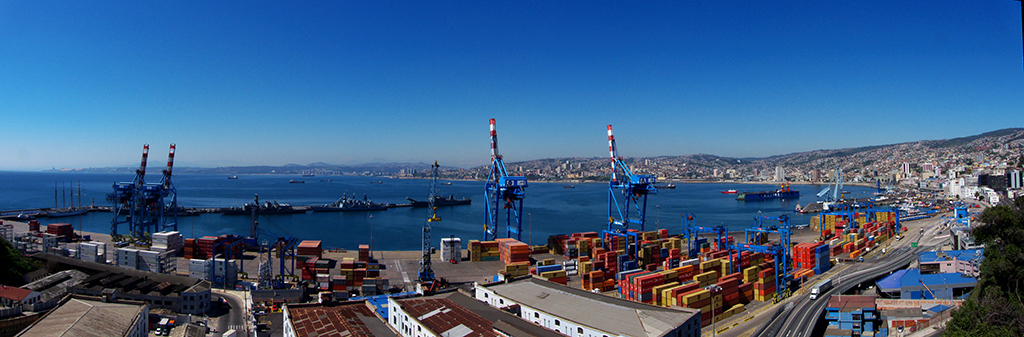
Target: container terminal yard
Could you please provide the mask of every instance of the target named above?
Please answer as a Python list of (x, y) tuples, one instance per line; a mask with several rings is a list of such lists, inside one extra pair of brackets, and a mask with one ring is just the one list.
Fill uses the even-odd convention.
[[(172, 176), (175, 145), (171, 145), (166, 168), (156, 184), (145, 181), (148, 145), (144, 147), (141, 165), (133, 181), (114, 183), (109, 208), (91, 208), (113, 212), (110, 234), (75, 232), (70, 224), (50, 224), (43, 228), (37, 220), (8, 215), (0, 225), (0, 236), (31, 258), (85, 273), (82, 283), (66, 285), (66, 291), (86, 298), (95, 288), (107, 295), (146, 304), (163, 318), (177, 318), (177, 323), (161, 320), (149, 326), (150, 335), (199, 329), (213, 335), (236, 336), (453, 335), (688, 336), (711, 335), (735, 336), (902, 335), (927, 327), (927, 319), (881, 320), (878, 314), (863, 314), (862, 310), (893, 310), (921, 307), (894, 299), (873, 299), (875, 284), (899, 269), (927, 273), (922, 255), (959, 241), (952, 236), (952, 228), (969, 224), (972, 208), (955, 204), (932, 213), (912, 212), (869, 200), (847, 202), (838, 197), (824, 199), (822, 210), (807, 223), (793, 224), (786, 214), (756, 217), (742, 232), (700, 225), (700, 214), (682, 214), (677, 231), (646, 229), (647, 196), (657, 194), (656, 177), (633, 173), (617, 152), (611, 125), (607, 128), (611, 169), (607, 222), (594, 231), (550, 236), (545, 245), (530, 246), (521, 241), (528, 184), (526, 177), (510, 175), (498, 151), (495, 121), (490, 119), (491, 169), (485, 188), (486, 225), (479, 238), (432, 237), (431, 226), (444, 220), (436, 214), (438, 164), (434, 164), (420, 251), (375, 251), (367, 243), (354, 250), (326, 247), (319, 240), (281, 236), (260, 228), (257, 213), (261, 208), (258, 199), (246, 209), (252, 217), (249, 236), (229, 235), (183, 238), (177, 227), (179, 208)], [(952, 287), (947, 301), (921, 280), (923, 288), (904, 300), (928, 300), (948, 306), (957, 304)], [(26, 323), (25, 331), (40, 329), (45, 319)], [(68, 305), (68, 300), (54, 300), (50, 308)], [(204, 303), (191, 306), (194, 290)], [(182, 283), (173, 293), (166, 289), (175, 282)], [(23, 312), (46, 312), (36, 305)], [(26, 214), (26, 210), (11, 210), (3, 214)], [(180, 278), (160, 281), (163, 273)], [(846, 307), (856, 307), (856, 320)], [(47, 209), (39, 209), (36, 216), (46, 216)]]

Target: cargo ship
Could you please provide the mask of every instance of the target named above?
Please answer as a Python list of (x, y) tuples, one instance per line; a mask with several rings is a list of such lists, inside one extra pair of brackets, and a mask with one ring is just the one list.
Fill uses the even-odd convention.
[(756, 201), (774, 199), (783, 199), (800, 198), (800, 191), (790, 189), (789, 184), (784, 184), (778, 189), (774, 191), (746, 192), (737, 193), (737, 197), (736, 200), (751, 201)]
[[(471, 204), (471, 199), (467, 198), (457, 198), (453, 195), (442, 198), (435, 199), (434, 202), (435, 207), (448, 206), (462, 205), (466, 205)], [(411, 207), (428, 207), (428, 201), (418, 201), (411, 198), (407, 198), (411, 203)]]

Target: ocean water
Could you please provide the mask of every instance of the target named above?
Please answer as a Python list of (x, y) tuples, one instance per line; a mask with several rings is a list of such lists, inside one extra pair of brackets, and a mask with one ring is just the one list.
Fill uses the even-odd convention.
[[(326, 204), (337, 200), (344, 194), (377, 202), (407, 203), (406, 197), (424, 201), (429, 193), (429, 180), (339, 176), (300, 177), (293, 175), (240, 175), (238, 179), (229, 180), (226, 175), (178, 175), (173, 178), (179, 205), (186, 207), (216, 207), (239, 206), (252, 200), (255, 193), (263, 200), (300, 205)], [(677, 184), (677, 189), (661, 189), (658, 194), (649, 196), (646, 230), (665, 228), (671, 233), (681, 233), (681, 214), (694, 213), (697, 224), (703, 226), (723, 225), (733, 231), (748, 227), (759, 213), (766, 216), (789, 215), (793, 224), (808, 223), (811, 216), (794, 213), (795, 206), (813, 202), (822, 185), (791, 185), (802, 193), (800, 200), (737, 201), (734, 194), (722, 194), (721, 190), (755, 191), (776, 189), (777, 185), (767, 184), (761, 185), (716, 183), (712, 184)], [(371, 241), (371, 226), (375, 250), (417, 250), (420, 246), (421, 227), (427, 217), (427, 209), (406, 207), (372, 212), (342, 212), (259, 216), (260, 228), (275, 234), (323, 241), (325, 247), (353, 248)], [(562, 183), (543, 183), (531, 182), (525, 197), (522, 241), (533, 244), (544, 244), (549, 235), (601, 230), (606, 227), (608, 216), (608, 183), (574, 184), (576, 188), (564, 188)], [(82, 204), (108, 205), (105, 198), (115, 182), (132, 181), (133, 175), (117, 174), (42, 172), (0, 172), (0, 210), (53, 207), (56, 189), (56, 205), (70, 204), (71, 187), (81, 186)], [(473, 198), (472, 205), (439, 208), (438, 214), (443, 220), (432, 224), (434, 242), (453, 235), (464, 240), (482, 239), (485, 220), (484, 183), (480, 181), (452, 181), (452, 185), (439, 185), (440, 194)], [(250, 217), (213, 214), (178, 218), (178, 229), (186, 237), (227, 234), (249, 235)], [(68, 222), (83, 231), (109, 233), (112, 213), (94, 212), (82, 216), (54, 219), (40, 218), (40, 223)], [(849, 185), (850, 197), (868, 196), (874, 189)], [(156, 183), (160, 176), (150, 174), (147, 180)], [(305, 184), (290, 184), (291, 179), (306, 180)], [(118, 232), (123, 233), (128, 229), (122, 225)]]

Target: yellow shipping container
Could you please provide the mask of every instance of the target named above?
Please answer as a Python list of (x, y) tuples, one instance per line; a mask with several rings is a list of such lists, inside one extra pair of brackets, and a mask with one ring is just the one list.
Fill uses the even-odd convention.
[(564, 270), (561, 270), (557, 271), (552, 271), (541, 273), (540, 276), (549, 279), (551, 278), (564, 277), (566, 276), (566, 272)]
[(694, 303), (706, 299), (710, 299), (710, 291), (702, 289), (686, 295), (682, 297), (683, 304)]
[(679, 286), (679, 282), (674, 282), (657, 286), (652, 289), (652, 293), (656, 295), (655, 298), (655, 305), (662, 306), (668, 306), (664, 303), (666, 303), (667, 297), (662, 297), (663, 290), (668, 289)]

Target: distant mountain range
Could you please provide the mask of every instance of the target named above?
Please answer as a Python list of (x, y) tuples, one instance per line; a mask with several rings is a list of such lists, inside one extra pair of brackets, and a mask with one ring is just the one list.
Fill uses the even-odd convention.
[[(1016, 149), (1024, 148), (1024, 128), (1007, 128), (972, 136), (940, 140), (931, 140), (841, 149), (816, 150), (757, 158), (734, 158), (705, 154), (628, 158), (627, 162), (645, 169), (649, 172), (682, 179), (699, 179), (714, 175), (715, 171), (734, 170), (747, 173), (758, 172), (780, 166), (803, 170), (817, 169), (828, 170), (839, 167), (845, 171), (869, 169), (882, 172), (904, 162), (916, 164), (923, 161), (937, 161), (952, 154), (961, 157), (979, 158), (986, 153), (993, 154), (992, 149), (1000, 147), (1014, 147), (1000, 150), (1001, 158), (1015, 164), (1024, 160)], [(430, 163), (373, 163), (354, 165), (336, 165), (318, 162), (305, 165), (291, 164), (280, 166), (234, 166), (210, 168), (192, 167), (175, 167), (175, 174), (292, 174), (381, 176), (410, 175), (423, 176), (429, 174)], [(582, 177), (599, 175), (608, 162), (606, 157), (549, 158), (506, 163), (510, 170), (521, 172), (542, 179), (564, 179), (571, 176)], [(485, 177), (490, 164), (467, 169), (448, 167), (441, 167), (447, 177), (478, 179)], [(135, 173), (136, 166), (74, 169), (78, 172)], [(150, 172), (159, 172), (159, 168), (150, 167)]]
[[(254, 166), (234, 166), (210, 168), (194, 167), (174, 167), (174, 174), (222, 174), (226, 175), (251, 174), (303, 174), (326, 175), (395, 175), (404, 172), (422, 172), (430, 169), (431, 164), (421, 163), (372, 163), (353, 165), (336, 165), (319, 162), (306, 165), (288, 164), (281, 166), (270, 166), (266, 165)], [(75, 169), (74, 172), (120, 173), (134, 174), (138, 167), (105, 167), (97, 168)], [(147, 173), (159, 173), (162, 167), (157, 168), (149, 167)], [(442, 169), (456, 169), (449, 167), (442, 167)]]

